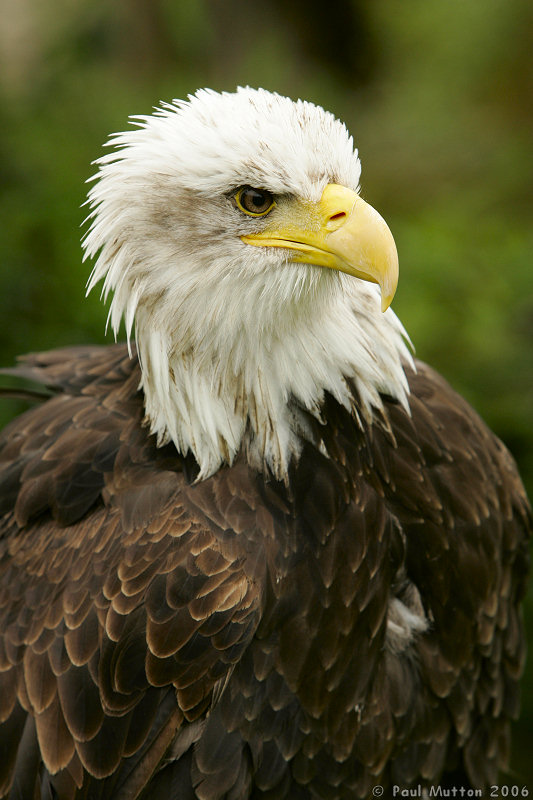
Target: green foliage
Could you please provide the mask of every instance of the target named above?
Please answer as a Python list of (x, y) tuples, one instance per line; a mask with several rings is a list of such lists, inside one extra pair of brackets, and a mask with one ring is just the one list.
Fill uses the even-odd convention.
[[(284, 3), (246, 4), (241, 1), (123, 0), (116, 4), (99, 1), (14, 3), (0, 35), (0, 313), (0, 362), (10, 364), (18, 352), (103, 340), (106, 313), (96, 295), (84, 300), (84, 287), (91, 265), (81, 263), (80, 237), (86, 181), (108, 133), (125, 128), (128, 114), (147, 113), (158, 101), (181, 97), (203, 85), (230, 90), (238, 84), (258, 85), (316, 101), (346, 120), (363, 157), (363, 195), (383, 213), (395, 234), (401, 261), (400, 287), (394, 306), (408, 330), (420, 357), (431, 362), (466, 396), (513, 451), (531, 496), (533, 492), (533, 272), (532, 179), (533, 63), (531, 59), (533, 10), (530, 0), (385, 0), (344, 2), (342, 17), (308, 0), (305, 41)], [(335, 35), (336, 19), (345, 21), (352, 13), (354, 48), (370, 66), (366, 71), (356, 59), (335, 63), (336, 53), (320, 51), (321, 28)], [(524, 689), (524, 712), (515, 747), (515, 769), (525, 782), (531, 775), (533, 680), (528, 677)], [(2, 420), (19, 408), (17, 404), (4, 407)], [(533, 630), (533, 600), (528, 605), (529, 628)], [(22, 32), (23, 46), (17, 46), (15, 32)]]

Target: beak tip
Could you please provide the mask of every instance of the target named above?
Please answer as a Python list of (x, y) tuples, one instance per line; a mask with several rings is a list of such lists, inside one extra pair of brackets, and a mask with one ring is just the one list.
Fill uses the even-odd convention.
[(387, 311), (391, 304), (394, 296), (382, 294), (381, 297), (381, 310), (383, 314)]
[(391, 305), (395, 295), (398, 283), (399, 273), (399, 268), (398, 257), (396, 247), (392, 238), (392, 234), (390, 234), (391, 243), (391, 256), (388, 262), (387, 268), (382, 274), (380, 283), (381, 299), (381, 311), (384, 313)]

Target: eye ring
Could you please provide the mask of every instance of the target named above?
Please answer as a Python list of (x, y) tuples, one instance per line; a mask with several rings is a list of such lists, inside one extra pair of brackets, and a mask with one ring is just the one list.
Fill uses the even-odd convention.
[(249, 186), (242, 186), (236, 193), (234, 197), (237, 208), (248, 216), (257, 217), (262, 217), (269, 213), (276, 203), (272, 193), (265, 189), (259, 189)]

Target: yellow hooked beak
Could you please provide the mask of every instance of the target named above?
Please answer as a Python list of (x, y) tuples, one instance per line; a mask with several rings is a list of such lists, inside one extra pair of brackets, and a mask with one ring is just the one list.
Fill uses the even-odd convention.
[(242, 236), (242, 241), (255, 246), (288, 248), (294, 252), (290, 261), (316, 265), (338, 270), (362, 279), (379, 284), (381, 291), (381, 307), (384, 312), (392, 302), (398, 282), (398, 255), (392, 234), (382, 217), (353, 191), (337, 184), (329, 184), (325, 188), (318, 203), (293, 200), (279, 203), (272, 216), (272, 222), (260, 232)]

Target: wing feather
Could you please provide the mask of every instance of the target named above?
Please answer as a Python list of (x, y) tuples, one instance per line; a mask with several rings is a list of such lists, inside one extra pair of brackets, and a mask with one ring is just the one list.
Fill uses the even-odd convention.
[(228, 792), (246, 798), (254, 786), (272, 798), (306, 797), (309, 782), (321, 797), (368, 796), (376, 781), (387, 785), (461, 775), (473, 785), (487, 785), (507, 756), (508, 719), (516, 714), (524, 647), (518, 606), (526, 585), (529, 509), (511, 457), (468, 406), (436, 374), (420, 363), (409, 376), (411, 412), (387, 397), (371, 425), (327, 394), (318, 420), (300, 408), (311, 441), (303, 443), (301, 460), (291, 466), (289, 485), (258, 479), (243, 460), (196, 485), (197, 465), (168, 445), (158, 449), (144, 426), (138, 365), (119, 347), (67, 350), (28, 357), (19, 371), (24, 378), (50, 387), (52, 397), (7, 427), (0, 441), (0, 631), (0, 746), (5, 754), (0, 767), (0, 796), (13, 782), (13, 793), (56, 791), (61, 798), (134, 798), (156, 792), (213, 800)]
[[(139, 791), (153, 772), (184, 718), (195, 719), (209, 707), (215, 688), (233, 668), (250, 641), (260, 617), (265, 567), (248, 541), (254, 535), (256, 498), (247, 486), (248, 476), (243, 472), (241, 481), (220, 474), (216, 487), (189, 486), (179, 456), (168, 448), (163, 453), (141, 428), (142, 402), (137, 393), (138, 367), (129, 365), (122, 347), (103, 350), (74, 352), (86, 369), (86, 377), (70, 352), (33, 357), (23, 368), (28, 378), (43, 380), (60, 394), (22, 416), (5, 431), (0, 449), (5, 461), (10, 494), (16, 491), (15, 519), (7, 512), (0, 541), (1, 570), (10, 594), (1, 594), (1, 618), (12, 620), (2, 637), (1, 710), (6, 721), (0, 735), (10, 734), (10, 754), (2, 770), (3, 785), (8, 787), (17, 754), (36, 771), (35, 750), (24, 743), (25, 708), (35, 720), (35, 739), (46, 770), (68, 794), (88, 779), (104, 785), (114, 773)], [(248, 534), (238, 541), (233, 525)], [(173, 704), (164, 699), (171, 688)]]

